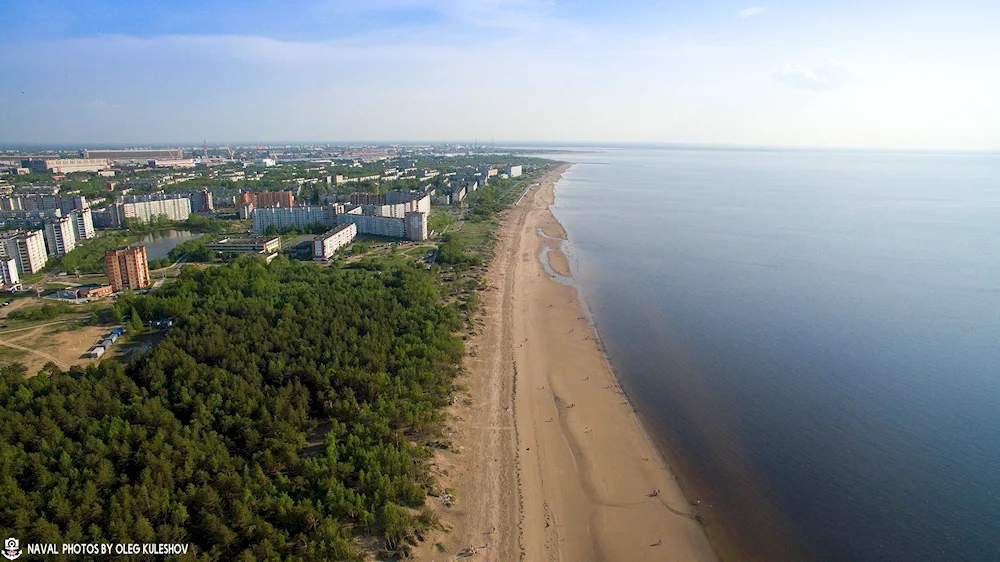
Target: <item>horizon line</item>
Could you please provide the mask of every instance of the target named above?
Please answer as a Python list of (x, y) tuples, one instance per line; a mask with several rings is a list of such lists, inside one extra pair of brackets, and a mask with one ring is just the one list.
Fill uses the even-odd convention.
[[(459, 139), (437, 140), (402, 140), (371, 139), (367, 140), (319, 140), (217, 141), (209, 144), (209, 148), (240, 147), (255, 147), (261, 144), (267, 147), (297, 147), (309, 145), (320, 145), (338, 147), (373, 146), (429, 146), (454, 145), (498, 148), (572, 148), (576, 147), (599, 148), (653, 148), (782, 151), (845, 151), (935, 153), (1000, 153), (1000, 147), (990, 148), (900, 147), (825, 145), (801, 145), (795, 146), (771, 144), (755, 144), (708, 142), (581, 140), (575, 141), (535, 140), (505, 140), (485, 143)], [(73, 150), (99, 149), (108, 150), (123, 150), (139, 148), (185, 148), (200, 149), (206, 141), (186, 142), (135, 142), (131, 143), (109, 142), (21, 142), (7, 143), (0, 140), (0, 151), (28, 149)]]

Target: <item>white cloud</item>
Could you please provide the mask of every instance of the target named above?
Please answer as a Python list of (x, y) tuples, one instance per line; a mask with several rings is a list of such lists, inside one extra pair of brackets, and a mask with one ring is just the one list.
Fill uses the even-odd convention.
[(787, 65), (775, 73), (776, 79), (792, 87), (810, 89), (838, 89), (848, 82), (853, 74), (851, 67), (845, 63), (834, 59), (828, 59), (821, 62), (809, 65)]
[(746, 8), (737, 13), (737, 18), (744, 19), (763, 14), (769, 10), (769, 7), (765, 5), (759, 5)]

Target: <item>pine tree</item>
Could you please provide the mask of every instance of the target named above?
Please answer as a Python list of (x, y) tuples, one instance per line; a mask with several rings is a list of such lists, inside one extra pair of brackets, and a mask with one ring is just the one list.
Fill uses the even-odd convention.
[(138, 332), (142, 330), (143, 326), (143, 321), (136, 309), (132, 306), (130, 313), (130, 317), (128, 325), (129, 331), (134, 332)]

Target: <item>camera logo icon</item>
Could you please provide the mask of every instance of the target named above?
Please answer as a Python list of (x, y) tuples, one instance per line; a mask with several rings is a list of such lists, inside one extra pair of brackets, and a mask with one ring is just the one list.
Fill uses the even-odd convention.
[(12, 561), (15, 560), (21, 556), (22, 552), (19, 545), (19, 540), (15, 538), (7, 538), (4, 542), (4, 548), (2, 553), (5, 558)]

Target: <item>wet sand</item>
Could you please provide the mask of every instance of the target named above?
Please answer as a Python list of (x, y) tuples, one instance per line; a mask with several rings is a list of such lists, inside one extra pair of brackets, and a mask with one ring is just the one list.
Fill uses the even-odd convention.
[(430, 539), (415, 553), (422, 559), (453, 560), (466, 548), (477, 546), (476, 560), (717, 560), (694, 511), (640, 425), (629, 402), (623, 397), (579, 302), (576, 289), (552, 278), (539, 258), (547, 244), (550, 269), (560, 275), (569, 275), (569, 264), (557, 245), (566, 234), (548, 209), (554, 199), (553, 186), (565, 167), (550, 173), (511, 210), (506, 212), (488, 277), (485, 319), (469, 342), (468, 375), (462, 382), (469, 387), (469, 403), (459, 400), (451, 427), (454, 452), (440, 452), (434, 457), (444, 485), (455, 489), (458, 503), (451, 509), (439, 509), (450, 532)]

